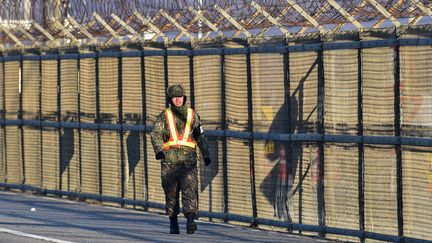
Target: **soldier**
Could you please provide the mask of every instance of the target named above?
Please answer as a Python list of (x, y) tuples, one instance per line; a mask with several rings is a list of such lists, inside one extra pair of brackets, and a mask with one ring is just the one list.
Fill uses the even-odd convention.
[(162, 186), (164, 190), (166, 203), (166, 212), (170, 220), (170, 234), (179, 234), (179, 229), (177, 216), (179, 213), (179, 193), (182, 192), (182, 198), (183, 212), (187, 220), (186, 229), (188, 234), (193, 234), (197, 227), (194, 221), (197, 211), (197, 192), (198, 188), (197, 167), (197, 158), (196, 145), (200, 149), (207, 167), (211, 162), (209, 154), (208, 146), (200, 120), (199, 115), (192, 109), (185, 106), (187, 98), (184, 88), (181, 84), (175, 84), (168, 87), (167, 92), (170, 106), (160, 113), (154, 125), (154, 129), (151, 134), (152, 142), (157, 160), (161, 160), (161, 170)]

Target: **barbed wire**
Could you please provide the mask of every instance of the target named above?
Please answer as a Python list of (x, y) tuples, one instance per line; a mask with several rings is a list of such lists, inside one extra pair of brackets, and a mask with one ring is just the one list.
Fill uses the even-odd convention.
[[(203, 24), (203, 17), (223, 32), (240, 31), (236, 23), (246, 30), (271, 28), (275, 25), (263, 11), (275, 19), (284, 28), (298, 27), (305, 28), (316, 28), (314, 21), (320, 26), (350, 24), (346, 17), (331, 3), (335, 2), (344, 10), (357, 21), (365, 23), (372, 21), (387, 19), (379, 7), (381, 7), (395, 18), (413, 18), (426, 15), (424, 11), (431, 11), (429, 1), (425, 0), (360, 0), (344, 1), (322, 0), (191, 0), (131, 0), (127, 1), (119, 0), (3, 0), (0, 9), (1, 22), (4, 27), (0, 35), (0, 42), (5, 43), (14, 42), (12, 35), (21, 40), (29, 39), (31, 35), (37, 40), (45, 40), (51, 36), (55, 38), (68, 38), (66, 31), (78, 39), (87, 38), (85, 31), (94, 36), (112, 36), (114, 31), (116, 35), (124, 35), (131, 34), (126, 29), (124, 23), (139, 33), (156, 32), (150, 25), (152, 25), (163, 33), (180, 32), (178, 24), (188, 32), (193, 33), (215, 31), (207, 24)], [(148, 22), (138, 18), (136, 13), (142, 15)], [(86, 31), (74, 25), (73, 20)], [(197, 11), (202, 18), (197, 18), (197, 13), (191, 10)], [(5, 33), (4, 28), (8, 29), (11, 33)], [(165, 13), (172, 18), (167, 18)], [(123, 23), (118, 21), (117, 16)], [(224, 11), (228, 16), (223, 15)], [(260, 12), (256, 6), (260, 7)]]

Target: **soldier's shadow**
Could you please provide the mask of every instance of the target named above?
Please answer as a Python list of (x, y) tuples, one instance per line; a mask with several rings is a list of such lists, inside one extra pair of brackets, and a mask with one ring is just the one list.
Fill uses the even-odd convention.
[(207, 137), (207, 139), (209, 147), (210, 154), (210, 158), (212, 162), (209, 166), (205, 166), (203, 162), (201, 163), (200, 168), (200, 191), (202, 192), (206, 190), (206, 188), (209, 188), (211, 194), (212, 188), (212, 182), (219, 172), (219, 160), (218, 156), (219, 148), (218, 141), (216, 137)]
[(131, 131), (128, 135), (126, 139), (127, 153), (128, 165), (129, 167), (128, 172), (129, 170), (128, 176), (130, 177), (134, 174), (135, 170), (135, 169), (139, 163), (141, 154), (140, 137), (140, 132), (138, 131)]
[[(64, 174), (70, 166), (70, 164), (75, 152), (75, 143), (74, 139), (75, 137), (75, 133), (74, 128), (72, 128), (64, 127), (61, 132), (60, 143), (61, 141), (61, 146), (60, 167), (60, 176), (63, 176)], [(76, 114), (69, 113), (65, 113), (67, 114), (63, 118), (62, 116), (62, 121), (67, 122), (76, 122)]]

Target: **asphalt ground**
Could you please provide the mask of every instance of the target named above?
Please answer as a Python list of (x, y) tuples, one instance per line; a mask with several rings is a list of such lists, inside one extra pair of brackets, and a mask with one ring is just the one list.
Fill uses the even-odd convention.
[(254, 229), (246, 227), (215, 223), (197, 220), (198, 229), (192, 236), (185, 233), (185, 218), (179, 217), (181, 235), (169, 235), (169, 220), (167, 216), (155, 213), (136, 210), (96, 205), (59, 198), (33, 195), (25, 193), (5, 191), (0, 191), (0, 243), (27, 243), (52, 242), (65, 243), (69, 242), (84, 243), (89, 242), (93, 243), (148, 242), (297, 242), (306, 243), (327, 242), (321, 239), (284, 233)]

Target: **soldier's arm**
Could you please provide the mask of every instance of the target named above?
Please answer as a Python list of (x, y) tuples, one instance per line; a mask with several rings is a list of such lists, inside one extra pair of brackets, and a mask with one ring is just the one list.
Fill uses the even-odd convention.
[(210, 156), (209, 152), (209, 148), (207, 140), (204, 134), (204, 132), (200, 119), (199, 115), (196, 113), (195, 112), (193, 131), (194, 140), (196, 141), (199, 148), (203, 156), (203, 158), (209, 158)]
[(163, 136), (165, 129), (165, 122), (161, 115), (159, 115), (156, 120), (154, 124), (153, 130), (151, 133), (151, 140), (152, 144), (156, 157), (156, 159), (162, 159), (164, 154), (163, 153), (163, 145), (164, 143)]

